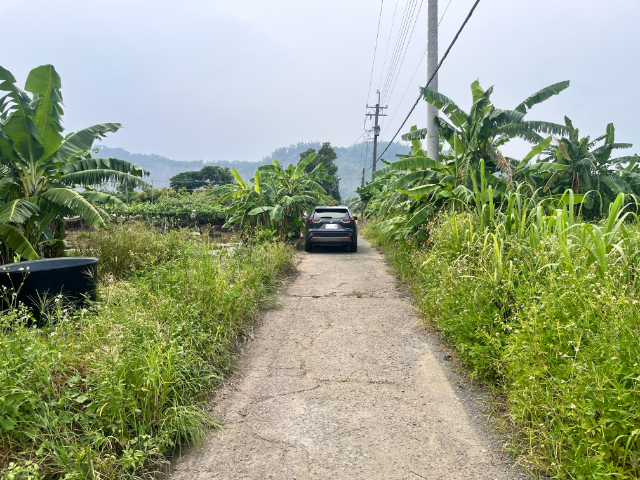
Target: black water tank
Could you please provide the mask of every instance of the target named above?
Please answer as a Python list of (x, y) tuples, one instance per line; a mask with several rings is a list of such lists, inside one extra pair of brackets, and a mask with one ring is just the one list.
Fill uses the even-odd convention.
[[(17, 300), (32, 308), (35, 317), (39, 319), (44, 299), (51, 301), (59, 294), (64, 296), (63, 304), (68, 305), (80, 306), (86, 299), (96, 301), (97, 265), (99, 259), (91, 257), (67, 257), (60, 258), (21, 262), (0, 266), (0, 287), (3, 291), (3, 296), (10, 295), (14, 289), (18, 291)], [(4, 297), (1, 302), (3, 311), (8, 307)]]

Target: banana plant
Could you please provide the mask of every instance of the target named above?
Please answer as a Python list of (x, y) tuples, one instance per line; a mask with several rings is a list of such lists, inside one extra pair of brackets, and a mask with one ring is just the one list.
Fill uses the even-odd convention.
[(424, 100), (438, 108), (446, 118), (436, 116), (441, 135), (449, 145), (456, 157), (457, 172), (461, 179), (461, 183), (468, 188), (472, 186), (471, 176), (476, 174), (481, 159), (485, 160), (488, 174), (498, 173), (505, 178), (505, 184), (511, 180), (513, 167), (510, 162), (500, 151), (500, 147), (515, 137), (521, 138), (529, 142), (539, 144), (543, 139), (541, 133), (560, 135), (568, 134), (570, 130), (568, 126), (542, 121), (529, 121), (524, 119), (529, 110), (534, 106), (561, 92), (569, 87), (569, 81), (560, 82), (544, 88), (528, 97), (512, 110), (497, 109), (491, 102), (492, 86), (485, 91), (477, 80), (471, 84), (471, 89), (473, 102), (469, 114), (461, 109), (455, 102), (439, 92), (426, 88), (420, 89)]
[(550, 136), (549, 142), (539, 154), (538, 162), (525, 165), (519, 164), (515, 175), (524, 177), (530, 183), (541, 189), (543, 194), (558, 194), (568, 189), (578, 194), (585, 194), (582, 212), (591, 218), (598, 217), (605, 206), (614, 202), (619, 194), (640, 194), (640, 170), (637, 166), (639, 157), (636, 155), (611, 158), (614, 150), (631, 148), (632, 144), (615, 142), (615, 129), (612, 123), (608, 124), (605, 133), (593, 140), (588, 136), (581, 138), (577, 129), (569, 118), (565, 116), (565, 124), (569, 131), (568, 137), (558, 139), (552, 145)]
[(134, 164), (118, 159), (91, 158), (93, 143), (109, 133), (119, 130), (121, 124), (109, 123), (94, 125), (63, 137), (61, 80), (53, 65), (44, 65), (31, 70), (25, 84), (24, 91), (17, 86), (15, 77), (0, 65), (0, 105), (0, 236), (2, 240), (0, 251), (5, 261), (11, 261), (11, 252), (28, 259), (36, 259), (44, 243), (52, 241), (51, 223), (61, 225), (63, 216), (81, 216), (86, 223), (95, 228), (103, 227), (108, 217), (99, 204), (121, 204), (117, 197), (90, 189), (106, 181), (128, 181), (135, 185), (146, 185), (142, 177), (149, 173)]
[(297, 166), (289, 165), (286, 169), (274, 159), (272, 165), (265, 165), (258, 168), (252, 181), (252, 185), (244, 182), (236, 170), (231, 170), (237, 183), (233, 185), (225, 185), (212, 190), (211, 195), (220, 195), (219, 204), (228, 204), (227, 212), (230, 216), (225, 225), (226, 229), (233, 224), (238, 224), (244, 233), (250, 233), (258, 226), (275, 229), (280, 237), (293, 236), (303, 227), (302, 218), (305, 210), (309, 210), (314, 203), (331, 204), (335, 202), (317, 182), (321, 180), (334, 183), (336, 178), (322, 171), (324, 167), (321, 163), (311, 172), (305, 172), (305, 168), (314, 160), (317, 154), (314, 153), (299, 162)]

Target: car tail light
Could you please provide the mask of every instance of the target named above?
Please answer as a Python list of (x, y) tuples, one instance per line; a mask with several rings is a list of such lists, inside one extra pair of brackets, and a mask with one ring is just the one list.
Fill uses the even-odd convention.
[(322, 221), (321, 220), (320, 218), (310, 218), (307, 223), (318, 222)]
[(342, 222), (349, 223), (355, 223), (355, 220), (353, 219), (348, 218), (344, 218), (343, 220), (342, 218)]

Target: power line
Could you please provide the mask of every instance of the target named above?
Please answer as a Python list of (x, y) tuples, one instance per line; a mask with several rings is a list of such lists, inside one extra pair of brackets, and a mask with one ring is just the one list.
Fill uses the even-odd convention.
[(399, 58), (403, 48), (407, 33), (413, 17), (413, 13), (415, 6), (417, 0), (406, 0), (405, 9), (396, 41), (384, 85), (382, 90), (383, 98), (386, 98), (386, 93), (388, 90), (392, 79), (395, 73)]
[(378, 27), (377, 29), (376, 40), (374, 49), (374, 53), (370, 78), (369, 88), (367, 98), (367, 102), (369, 99), (370, 91), (375, 62), (379, 32), (380, 24), (381, 20), (382, 10), (384, 0), (381, 0), (381, 5), (380, 9)]
[[(428, 80), (427, 85), (429, 85), (431, 81), (435, 76), (446, 58), (450, 52), (453, 46), (456, 42), (460, 34), (466, 25), (480, 1), (481, 0), (477, 0), (474, 4), (454, 38), (440, 61), (432, 75)], [(394, 135), (388, 145), (382, 153), (378, 159), (379, 160), (389, 147), (397, 136), (414, 110), (417, 105), (422, 97), (422, 95), (419, 95), (411, 109), (398, 130)]]
[(394, 71), (397, 60), (399, 48), (402, 41), (404, 37), (407, 23), (410, 6), (411, 2), (416, 0), (407, 0), (404, 10), (402, 18), (400, 24), (391, 59), (389, 63), (388, 69), (386, 73), (384, 84), (382, 86), (381, 90), (383, 94), (385, 93), (391, 76)]
[(386, 60), (390, 43), (390, 39), (393, 32), (393, 27), (394, 25), (397, 8), (398, 2), (400, 0), (396, 0), (392, 22), (391, 27), (389, 32), (389, 36), (387, 42), (387, 46), (385, 52), (385, 57), (384, 59), (378, 84), (379, 88), (382, 81), (383, 74), (386, 63)]
[(408, 41), (398, 68), (390, 90), (388, 91), (385, 102), (389, 100), (395, 87), (398, 78), (407, 52), (410, 44), (415, 27), (417, 23), (423, 2), (423, 0), (421, 0), (414, 22)]
[[(410, 87), (414, 77), (418, 71), (421, 64), (428, 50), (428, 46), (424, 51), (422, 56), (405, 90), (392, 115), (390, 121), (389, 119), (388, 125), (391, 125), (396, 113), (399, 111), (399, 108), (407, 92)], [(452, 0), (449, 1), (438, 23), (439, 27), (445, 16), (450, 5)], [(382, 135), (387, 132), (385, 127), (385, 130)]]

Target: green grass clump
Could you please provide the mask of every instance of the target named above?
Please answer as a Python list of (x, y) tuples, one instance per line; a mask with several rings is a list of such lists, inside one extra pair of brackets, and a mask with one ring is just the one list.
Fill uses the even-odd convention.
[[(211, 246), (150, 232), (147, 239), (155, 245), (173, 245), (174, 251), (163, 258), (158, 255), (152, 267), (142, 270), (119, 266), (109, 273), (128, 271), (126, 280), (111, 280), (100, 287), (101, 303), (90, 311), (67, 312), (60, 306), (55, 326), (39, 329), (18, 326), (29, 316), (18, 309), (3, 317), (0, 332), (0, 468), (2, 478), (118, 479), (143, 477), (166, 461), (165, 456), (186, 443), (200, 443), (208, 429), (217, 425), (206, 409), (207, 396), (230, 370), (238, 337), (247, 331), (261, 304), (281, 278), (294, 269), (294, 250), (277, 242), (240, 249), (232, 256), (211, 255)], [(120, 246), (108, 242), (123, 242), (131, 247), (145, 248), (131, 241), (126, 230), (116, 230), (117, 236), (101, 238), (101, 252), (120, 251)], [(145, 234), (133, 232), (137, 241)]]
[(389, 241), (389, 235), (369, 226), (364, 232), (374, 245), (381, 247), (400, 276), (412, 286), (424, 318), (438, 328), (474, 372), (495, 387), (505, 399), (516, 450), (526, 466), (538, 475), (564, 479), (617, 478), (640, 478), (640, 306), (634, 258), (640, 236), (640, 228), (634, 224), (623, 225), (618, 245), (597, 261), (588, 255), (593, 247), (587, 237), (580, 238), (580, 228), (591, 228), (588, 224), (532, 239), (532, 233), (507, 235), (499, 226), (495, 231), (482, 230), (477, 214), (444, 215), (432, 225), (429, 247)]
[(143, 223), (131, 222), (118, 225), (112, 225), (107, 229), (82, 232), (78, 235), (76, 242), (80, 248), (73, 252), (75, 256), (91, 256), (100, 258), (98, 266), (98, 275), (101, 280), (123, 279), (134, 271), (151, 269), (158, 264), (172, 260), (180, 254), (182, 244), (189, 241), (188, 231), (175, 230), (162, 234), (157, 230)]

